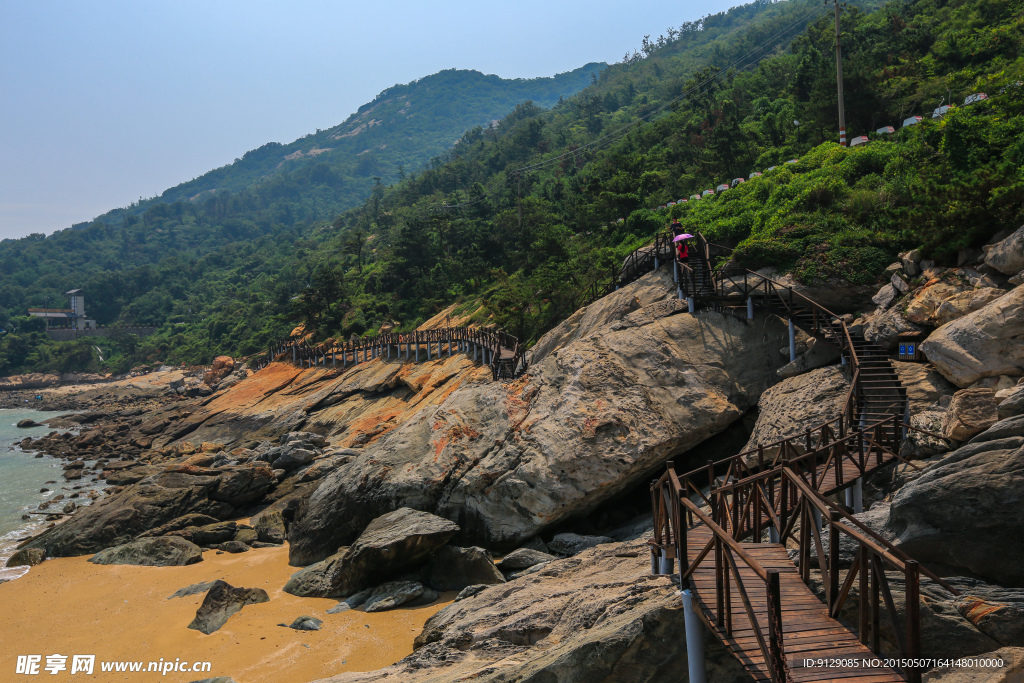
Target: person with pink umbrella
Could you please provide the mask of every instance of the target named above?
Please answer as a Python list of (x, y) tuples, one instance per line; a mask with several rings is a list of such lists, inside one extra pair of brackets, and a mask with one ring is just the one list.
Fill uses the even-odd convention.
[(673, 242), (675, 242), (677, 246), (677, 259), (689, 265), (689, 252), (687, 239), (692, 239), (693, 235), (688, 233), (683, 233), (674, 237)]

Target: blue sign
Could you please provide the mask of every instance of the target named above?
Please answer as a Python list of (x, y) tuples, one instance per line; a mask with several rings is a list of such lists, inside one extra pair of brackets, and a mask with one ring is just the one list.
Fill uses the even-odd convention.
[(906, 355), (906, 346), (904, 345), (900, 345), (899, 350), (899, 354), (902, 355)]

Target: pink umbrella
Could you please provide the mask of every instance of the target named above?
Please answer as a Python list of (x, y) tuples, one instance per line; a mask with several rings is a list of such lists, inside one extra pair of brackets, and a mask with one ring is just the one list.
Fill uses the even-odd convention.
[(684, 234), (679, 235), (674, 238), (673, 242), (677, 242), (682, 240), (687, 239), (693, 238), (693, 235), (688, 233), (684, 233)]

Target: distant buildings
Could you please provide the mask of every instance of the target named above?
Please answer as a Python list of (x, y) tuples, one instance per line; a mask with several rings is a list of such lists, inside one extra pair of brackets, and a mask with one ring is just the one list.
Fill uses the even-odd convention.
[(96, 321), (86, 317), (85, 310), (85, 297), (82, 289), (75, 289), (67, 292), (70, 308), (62, 309), (38, 308), (28, 308), (28, 315), (36, 317), (41, 317), (46, 320), (47, 330), (90, 330), (96, 328)]

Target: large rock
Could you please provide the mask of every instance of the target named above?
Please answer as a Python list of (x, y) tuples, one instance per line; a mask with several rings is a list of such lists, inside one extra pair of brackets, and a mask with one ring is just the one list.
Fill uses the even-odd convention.
[(202, 551), (197, 545), (179, 537), (167, 537), (145, 538), (122, 545), (108, 548), (95, 554), (88, 562), (101, 565), (122, 564), (149, 566), (182, 566), (196, 563), (202, 561)]
[[(686, 654), (682, 605), (669, 576), (651, 576), (646, 545), (639, 541), (594, 548), (572, 559), (550, 562), (543, 570), (496, 587), (475, 591), (438, 612), (427, 623), (415, 642), (415, 652), (394, 665), (377, 671), (339, 674), (320, 683), (350, 683), (376, 681), (411, 683), (448, 683), (465, 679), (483, 683), (533, 682), (538, 683), (663, 683), (686, 680)], [(713, 637), (704, 637), (708, 680), (718, 683), (740, 683), (750, 680), (735, 658)]]
[(867, 317), (867, 325), (863, 332), (864, 337), (869, 341), (873, 342), (891, 351), (897, 348), (900, 333), (914, 331), (923, 331), (921, 326), (907, 319), (898, 306), (883, 312), (878, 312)]
[[(289, 528), (290, 562), (297, 566), (319, 561), (352, 540), (372, 518), (401, 505), (429, 511), (456, 521), (462, 529), (458, 544), (510, 549), (542, 531), (582, 514), (636, 486), (671, 455), (683, 453), (738, 420), (773, 381), (783, 359), (764, 353), (787, 342), (786, 326), (778, 319), (767, 315), (750, 322), (710, 311), (689, 316), (683, 303), (670, 299), (649, 304), (607, 324), (603, 315), (593, 327), (586, 328), (587, 312), (581, 312), (571, 328), (551, 332), (565, 344), (542, 339), (546, 354), (537, 352), (529, 373), (513, 383), (495, 383), (487, 376), (432, 395), (425, 409), (365, 444), (361, 454), (322, 479)], [(673, 291), (670, 273), (653, 273), (615, 294), (623, 296), (657, 285), (667, 297)]]
[(1024, 270), (1024, 225), (1012, 234), (1003, 240), (993, 245), (985, 247), (985, 263), (991, 267), (1007, 275), (1013, 275)]
[(987, 429), (998, 421), (997, 404), (994, 390), (982, 388), (971, 388), (958, 391), (953, 396), (945, 416), (943, 427), (943, 436), (948, 439), (965, 441)]
[(416, 600), (422, 596), (425, 590), (424, 586), (420, 582), (406, 581), (393, 581), (382, 584), (373, 589), (363, 604), (365, 612), (378, 612), (392, 609)]
[(5, 567), (35, 566), (43, 562), (46, 558), (46, 554), (44, 550), (39, 548), (22, 548), (14, 553), (5, 564)]
[(969, 283), (955, 275), (954, 271), (946, 271), (939, 276), (931, 279), (910, 293), (906, 307), (906, 320), (921, 325), (937, 325), (938, 310), (945, 302), (956, 296), (974, 290)]
[(1005, 435), (999, 422), (993, 426), (994, 433), (1004, 434), (1001, 438), (970, 443), (945, 456), (940, 462), (897, 492), (890, 508), (890, 526), (906, 552), (919, 561), (937, 563), (971, 573), (1007, 586), (1024, 586), (1024, 518), (1017, 512), (1024, 507), (1024, 421), (1020, 421), (1015, 434)]
[(431, 559), (428, 574), (429, 585), (440, 591), (460, 591), (466, 587), (472, 585), (504, 583), (505, 579), (485, 550), (477, 547), (466, 548), (451, 546), (445, 546), (437, 551)]
[[(803, 434), (809, 427), (817, 426), (840, 415), (847, 399), (850, 385), (840, 366), (834, 366), (813, 370), (807, 373), (783, 380), (763, 393), (758, 402), (758, 413), (754, 428), (743, 451), (752, 451), (759, 445), (768, 445), (783, 439)], [(763, 451), (767, 463), (778, 455), (778, 447), (771, 447)], [(749, 465), (757, 464), (757, 456), (751, 456), (748, 460)]]
[(256, 533), (259, 541), (268, 543), (283, 544), (286, 537), (286, 529), (284, 520), (281, 512), (277, 510), (270, 510), (262, 513), (253, 520)]
[(967, 387), (983, 378), (1001, 375), (1019, 376), (1024, 374), (1024, 287), (1018, 286), (1009, 293), (978, 310), (941, 327), (931, 334), (920, 346), (929, 361), (950, 381), (960, 387)]
[(77, 512), (64, 523), (56, 526), (37, 537), (28, 545), (46, 549), (48, 556), (53, 557), (91, 554), (108, 547), (127, 543), (144, 533), (190, 514), (201, 514), (217, 519), (223, 519), (233, 514), (237, 508), (258, 500), (270, 487), (274, 476), (268, 466), (259, 464), (214, 470), (199, 468), (182, 468), (151, 475), (115, 494)]
[[(316, 579), (307, 572), (301, 573), (301, 582), (308, 587), (302, 594), (326, 597), (340, 597), (352, 594), (424, 563), (430, 555), (446, 543), (460, 529), (455, 523), (432, 514), (404, 507), (373, 520), (354, 543), (333, 561), (325, 563), (322, 568), (323, 579)], [(291, 592), (298, 587), (290, 581), (284, 590)], [(317, 585), (321, 587), (322, 593), (316, 590)]]
[(907, 391), (912, 415), (925, 410), (945, 396), (950, 396), (956, 392), (957, 388), (949, 382), (929, 364), (921, 363), (893, 361), (901, 384)]
[(236, 588), (222, 580), (217, 580), (208, 591), (193, 620), (187, 627), (201, 632), (208, 635), (216, 631), (224, 625), (229, 617), (248, 605), (269, 602), (269, 596), (263, 588)]
[(557, 559), (555, 556), (533, 549), (524, 547), (511, 552), (502, 558), (497, 566), (503, 571), (517, 571)]

